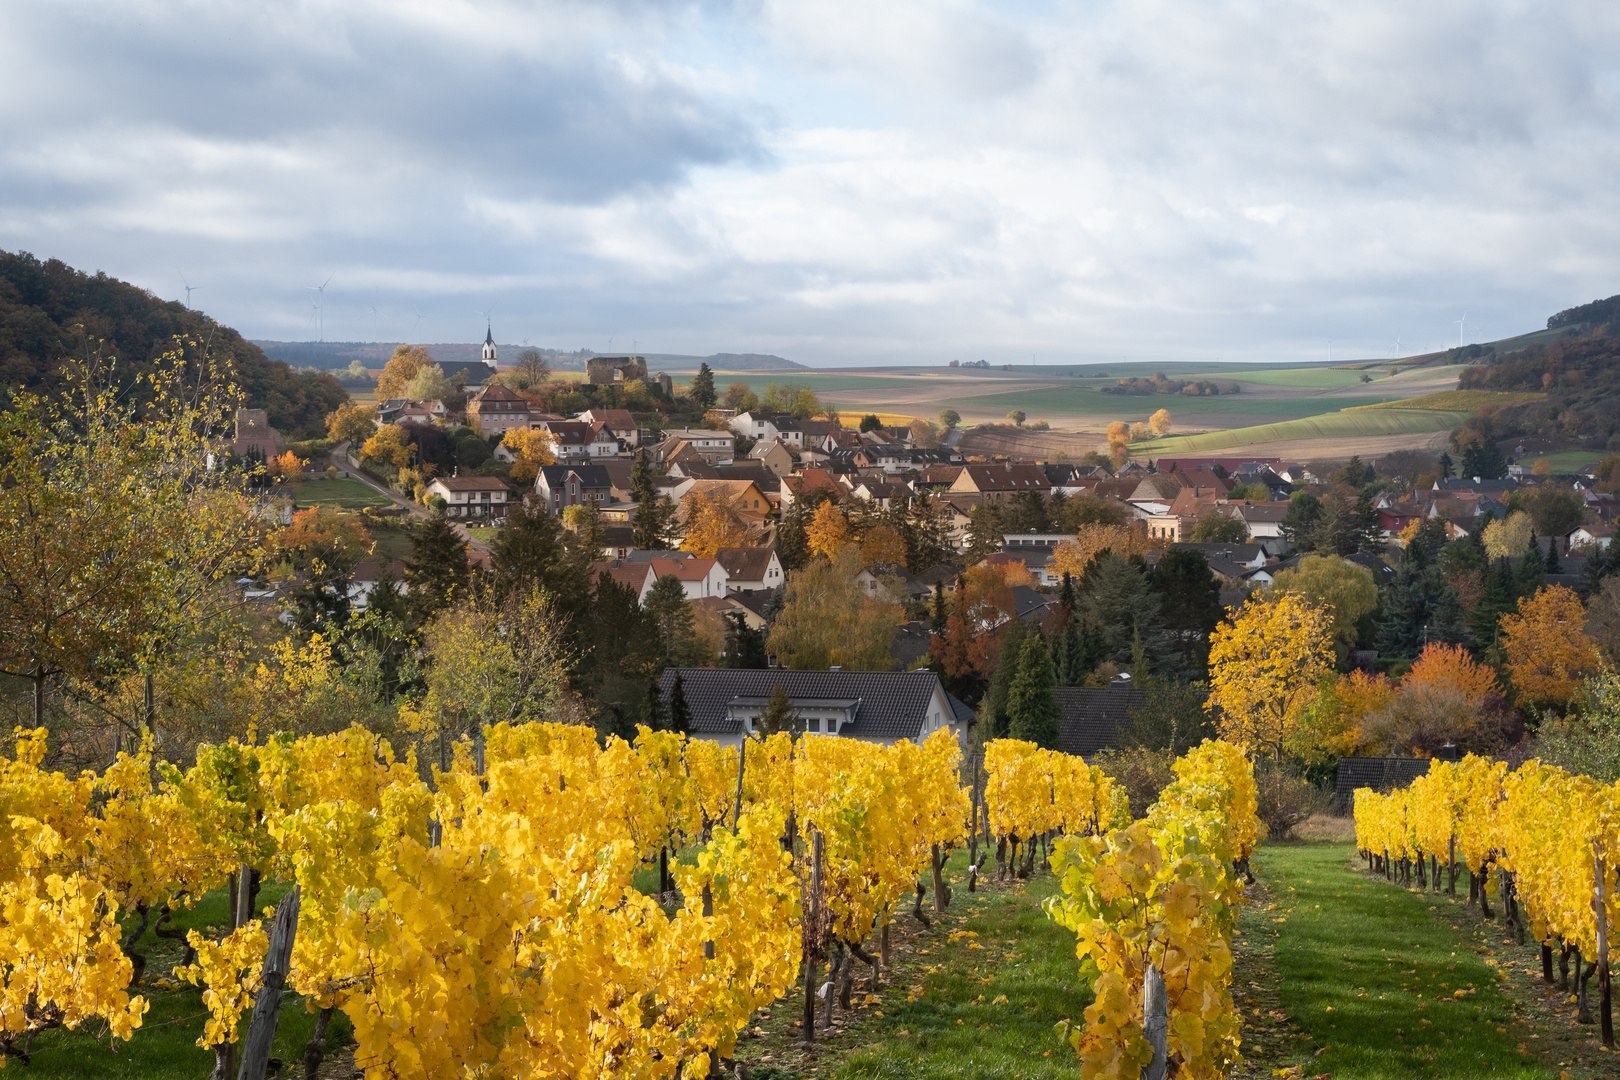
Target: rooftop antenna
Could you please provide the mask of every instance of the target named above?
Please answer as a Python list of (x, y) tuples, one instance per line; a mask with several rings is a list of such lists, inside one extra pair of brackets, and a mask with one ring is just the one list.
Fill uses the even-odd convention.
[(184, 302), (186, 307), (190, 310), (190, 302), (191, 294), (195, 291), (200, 291), (200, 287), (194, 287), (189, 285), (183, 273), (177, 270), (177, 274), (182, 278), (183, 285), (186, 296)]
[(318, 293), (317, 318), (319, 339), (324, 342), (324, 290), (334, 275), (334, 271), (320, 286), (306, 287), (306, 291), (314, 291)]

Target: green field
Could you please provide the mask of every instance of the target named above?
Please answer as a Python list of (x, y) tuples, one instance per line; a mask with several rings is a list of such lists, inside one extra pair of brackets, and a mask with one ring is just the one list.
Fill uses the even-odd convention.
[(1468, 413), (1431, 410), (1359, 410), (1337, 412), (1283, 422), (1189, 436), (1171, 437), (1132, 445), (1133, 453), (1157, 456), (1173, 453), (1203, 452), (1233, 447), (1302, 440), (1428, 433), (1451, 429), (1462, 423)]
[(727, 387), (733, 383), (744, 383), (756, 394), (763, 395), (768, 385), (772, 383), (783, 385), (806, 385), (816, 392), (852, 390), (883, 390), (917, 386), (926, 377), (900, 378), (884, 376), (815, 372), (735, 372), (715, 371), (716, 389), (723, 398)]
[(299, 506), (304, 507), (322, 505), (353, 509), (369, 506), (387, 506), (392, 505), (389, 499), (362, 482), (351, 478), (339, 478), (309, 481), (297, 487), (295, 497)]
[(1297, 368), (1253, 371), (1245, 369), (1230, 370), (1202, 377), (1215, 381), (1231, 380), (1269, 386), (1330, 390), (1355, 385), (1361, 382), (1361, 373), (1330, 368)]
[(1082, 387), (1055, 387), (1047, 389), (1010, 392), (947, 400), (941, 403), (959, 408), (1022, 409), (1033, 418), (1072, 415), (1144, 419), (1159, 408), (1166, 408), (1177, 422), (1191, 423), (1190, 417), (1206, 417), (1212, 420), (1233, 416), (1255, 416), (1291, 420), (1337, 411), (1349, 405), (1372, 403), (1377, 398), (1259, 397), (1244, 394), (1194, 397), (1179, 395), (1113, 395)]
[(1525, 404), (1546, 399), (1546, 393), (1530, 392), (1503, 392), (1484, 390), (1454, 390), (1354, 407), (1365, 409), (1420, 409), (1471, 412), (1489, 406), (1507, 406)]
[(1583, 467), (1600, 461), (1607, 457), (1613, 456), (1613, 452), (1603, 449), (1594, 450), (1571, 450), (1542, 455), (1527, 455), (1521, 459), (1516, 459), (1519, 464), (1531, 466), (1537, 461), (1546, 460), (1554, 473), (1572, 473)]

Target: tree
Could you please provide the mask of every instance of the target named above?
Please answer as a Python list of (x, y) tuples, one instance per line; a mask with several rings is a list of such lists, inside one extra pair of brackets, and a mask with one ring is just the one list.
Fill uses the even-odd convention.
[(942, 582), (936, 582), (934, 589), (930, 617), (930, 627), (932, 635), (939, 635), (945, 631), (949, 614), (946, 606), (945, 595)]
[(1022, 426), (1026, 420), (1027, 416), (1023, 410), (1013, 409), (1008, 412), (1006, 416), (1007, 420), (1017, 426)]
[(1070, 574), (1081, 579), (1094, 558), (1106, 550), (1122, 556), (1144, 555), (1155, 546), (1147, 534), (1146, 523), (1134, 522), (1127, 525), (1086, 524), (1078, 529), (1074, 538), (1060, 543), (1054, 550), (1051, 559), (1051, 572), (1058, 574)]
[(1440, 478), (1443, 479), (1451, 478), (1454, 474), (1454, 465), (1453, 460), (1448, 452), (1443, 451), (1440, 455), (1437, 462), (1440, 472)]
[(382, 425), (361, 447), (359, 457), (365, 461), (390, 464), (399, 469), (409, 465), (413, 457), (414, 451), (403, 430), (397, 424)]
[(783, 732), (796, 732), (802, 730), (802, 725), (781, 683), (777, 682), (773, 686), (765, 705), (755, 725), (758, 732), (768, 737)]
[(271, 459), (268, 465), (268, 470), (274, 480), (282, 484), (301, 483), (305, 479), (303, 471), (306, 462), (290, 450), (283, 454)]
[(1249, 541), (1249, 531), (1247, 525), (1241, 518), (1216, 508), (1203, 510), (1197, 517), (1191, 537), (1193, 543), (1242, 543)]
[(1529, 511), (1534, 529), (1538, 535), (1556, 538), (1565, 536), (1581, 524), (1585, 515), (1585, 501), (1578, 492), (1550, 484), (1544, 484), (1532, 490), (1528, 498)]
[(643, 605), (657, 633), (659, 653), (658, 667), (685, 667), (706, 666), (714, 660), (708, 647), (696, 633), (693, 609), (679, 578), (671, 573), (658, 578), (648, 592)]
[(763, 669), (768, 667), (768, 655), (766, 649), (766, 634), (764, 628), (755, 629), (748, 626), (745, 616), (740, 612), (732, 612), (725, 616), (727, 627), (722, 659), (719, 666), (734, 669)]
[(1375, 473), (1372, 467), (1363, 462), (1359, 455), (1353, 455), (1347, 463), (1332, 474), (1329, 481), (1336, 486), (1346, 486), (1358, 488), (1375, 480)]
[(1138, 560), (1129, 559), (1115, 552), (1104, 552), (1092, 561), (1080, 579), (1080, 606), (1089, 624), (1098, 628), (1104, 643), (1103, 659), (1123, 664), (1131, 659), (1133, 644), (1139, 638), (1151, 655), (1162, 656), (1167, 652), (1168, 642), (1159, 621), (1159, 597), (1150, 586)]
[(632, 543), (641, 550), (663, 550), (669, 547), (668, 533), (676, 511), (673, 501), (659, 495), (653, 483), (649, 459), (645, 449), (637, 449), (631, 475), (631, 496), (638, 506), (632, 524)]
[(958, 426), (961, 422), (960, 414), (954, 409), (950, 408), (941, 409), (939, 416), (940, 423), (948, 429)]
[(1529, 515), (1521, 511), (1515, 511), (1502, 520), (1492, 520), (1484, 527), (1483, 540), (1486, 554), (1490, 559), (1515, 558), (1524, 554), (1529, 549), (1532, 533), (1532, 521)]
[(444, 400), (452, 397), (456, 390), (437, 363), (430, 363), (420, 368), (407, 385), (403, 396), (416, 400)]
[(729, 497), (719, 489), (710, 493), (692, 491), (683, 501), (685, 528), (681, 548), (701, 558), (713, 558), (720, 548), (744, 546), (752, 535)]
[(425, 347), (400, 344), (396, 347), (392, 356), (386, 363), (379, 378), (376, 395), (378, 401), (407, 397), (410, 384), (420, 371), (434, 363)]
[(563, 528), (539, 498), (531, 492), (509, 506), (505, 524), (491, 544), (492, 587), (499, 598), (513, 592), (526, 593), (539, 586), (549, 595), (573, 643), (581, 647), (586, 640), (592, 603), (589, 569), (593, 554), (576, 550), (571, 551), (564, 545)]
[(1478, 662), (1462, 646), (1439, 643), (1432, 643), (1426, 646), (1400, 683), (1403, 692), (1420, 685), (1441, 686), (1458, 692), (1478, 705), (1485, 697), (1501, 694), (1501, 687), (1495, 672), (1489, 667)]
[(410, 601), (426, 621), (447, 605), (463, 598), (468, 594), (471, 576), (465, 543), (443, 515), (435, 514), (411, 529), (412, 548), (405, 565)]
[(758, 406), (758, 398), (751, 390), (748, 384), (743, 382), (735, 382), (728, 386), (724, 400), (725, 406), (735, 413), (750, 412)]
[(1129, 723), (1118, 732), (1121, 742), (1145, 749), (1166, 751), (1175, 757), (1184, 754), (1207, 738), (1217, 738), (1215, 727), (1203, 706), (1209, 691), (1208, 684), (1150, 675), (1137, 689), (1144, 693), (1145, 703), (1129, 711)]
[(913, 419), (909, 426), (914, 447), (924, 449), (938, 448), (940, 444), (940, 435), (928, 421), (921, 419)]
[(327, 437), (335, 443), (349, 442), (360, 443), (367, 439), (376, 428), (376, 409), (350, 403), (346, 403), (327, 415)]
[(1030, 632), (1026, 622), (1014, 614), (1005, 624), (1000, 634), (997, 650), (984, 696), (980, 703), (978, 718), (983, 740), (1006, 738), (1010, 733), (1011, 716), (1009, 709), (1012, 687), (1018, 675), (1023, 645)]
[(1051, 508), (1052, 525), (1056, 531), (1078, 533), (1083, 526), (1092, 524), (1122, 526), (1130, 523), (1130, 507), (1119, 500), (1100, 498), (1089, 493), (1084, 493), (1065, 498), (1059, 503), (1054, 492)]
[(549, 365), (539, 349), (525, 346), (517, 355), (513, 370), (522, 387), (537, 387), (546, 381), (550, 375)]
[(884, 564), (905, 565), (907, 561), (906, 543), (902, 536), (891, 526), (886, 524), (880, 524), (867, 531), (860, 546), (862, 564), (869, 567)]
[(819, 504), (806, 530), (806, 541), (809, 555), (813, 558), (819, 556), (831, 559), (849, 542), (849, 524), (844, 512), (836, 503), (829, 501)]
[(683, 735), (689, 734), (691, 729), (691, 719), (690, 708), (684, 692), (684, 683), (682, 674), (677, 670), (671, 689), (668, 713), (668, 730)]
[(967, 558), (971, 562), (976, 562), (991, 553), (1000, 550), (1004, 542), (1004, 529), (1001, 513), (997, 507), (989, 503), (981, 503), (972, 509), (969, 516)]
[(525, 485), (535, 479), (540, 467), (555, 463), (555, 439), (551, 433), (538, 428), (513, 428), (507, 429), (501, 444), (514, 455), (514, 460), (511, 471), (511, 480)]
[(1149, 429), (1155, 437), (1162, 437), (1168, 434), (1172, 428), (1172, 421), (1168, 410), (1161, 408), (1156, 411), (1149, 417), (1148, 422)]
[(858, 431), (863, 434), (871, 431), (880, 429), (884, 426), (881, 419), (876, 414), (868, 414), (863, 416), (859, 422)]
[(1279, 528), (1280, 534), (1297, 550), (1307, 552), (1313, 550), (1317, 526), (1322, 515), (1322, 503), (1317, 496), (1309, 492), (1301, 491), (1291, 497), (1289, 507)]
[(1586, 614), (1576, 593), (1563, 586), (1550, 586), (1520, 600), (1516, 610), (1501, 617), (1501, 631), (1504, 665), (1519, 702), (1564, 710), (1580, 691), (1584, 678), (1599, 668), (1602, 660), (1592, 640), (1585, 634)]
[(1477, 435), (1463, 447), (1461, 467), (1461, 475), (1467, 477), (1476, 477), (1484, 479), (1496, 479), (1505, 476), (1507, 472), (1507, 463), (1496, 443)]
[(1608, 664), (1612, 667), (1620, 667), (1620, 576), (1610, 576), (1602, 580), (1601, 585), (1589, 598), (1587, 615), (1588, 619), (1587, 630)]
[(1349, 507), (1343, 497), (1330, 493), (1321, 504), (1321, 512), (1311, 540), (1311, 549), (1326, 555), (1349, 555), (1359, 550), (1361, 532), (1360, 523), (1354, 510)]
[(1008, 692), (1009, 737), (1035, 743), (1045, 749), (1056, 751), (1059, 747), (1059, 710), (1053, 694), (1054, 677), (1051, 658), (1044, 640), (1039, 633), (1030, 633), (1019, 649), (1017, 673)]
[(890, 670), (893, 666), (891, 650), (895, 628), (904, 619), (904, 607), (866, 594), (854, 580), (861, 567), (858, 547), (848, 543), (826, 559), (816, 559), (793, 575), (786, 586), (783, 605), (768, 634), (769, 648), (783, 667), (802, 670), (824, 670), (834, 665), (854, 670)]
[(1251, 600), (1215, 630), (1211, 645), (1210, 673), (1211, 693), (1206, 708), (1216, 719), (1223, 737), (1252, 753), (1280, 759), (1289, 740), (1300, 730), (1302, 717), (1323, 675), (1332, 670), (1331, 615), (1299, 595), (1285, 592), (1266, 602)]
[(698, 408), (706, 410), (714, 406), (717, 399), (713, 373), (706, 362), (701, 362), (698, 371), (689, 384), (688, 397)]
[(1358, 621), (1377, 607), (1379, 597), (1377, 585), (1370, 570), (1335, 556), (1312, 555), (1304, 557), (1295, 567), (1280, 571), (1274, 576), (1273, 589), (1279, 593), (1294, 592), (1332, 614), (1331, 630), (1336, 640), (1349, 646), (1356, 641)]
[(1181, 548), (1171, 548), (1162, 553), (1148, 583), (1159, 600), (1160, 618), (1170, 642), (1170, 646), (1179, 656), (1181, 671), (1200, 676), (1207, 672), (1209, 637), (1225, 613), (1220, 600), (1220, 584), (1215, 578), (1204, 555), (1198, 551)]

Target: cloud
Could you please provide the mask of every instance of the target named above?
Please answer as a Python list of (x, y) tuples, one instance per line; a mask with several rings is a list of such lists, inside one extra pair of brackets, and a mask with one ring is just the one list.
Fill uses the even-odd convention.
[(207, 279), (209, 309), (255, 336), (301, 336), (311, 324), (304, 284), (336, 271), (328, 322), (336, 334), (371, 336), (370, 306), (395, 312), (391, 337), (417, 332), (414, 308), (430, 311), (429, 337), (474, 334), (472, 309), (493, 303), (526, 334), (570, 348), (622, 332), (657, 350), (767, 349), (818, 362), (993, 356), (1080, 359), (1313, 355), (1331, 337), (1367, 352), (1394, 338), (1438, 345), (1466, 306), (1491, 337), (1533, 327), (1559, 307), (1620, 290), (1616, 255), (1620, 9), (1597, 3), (1438, 3), (1112, 0), (993, 7), (970, 0), (687, 3), (366, 3), (15, 5), (0, 16), (0, 243), (129, 277), (173, 294), (177, 264)]

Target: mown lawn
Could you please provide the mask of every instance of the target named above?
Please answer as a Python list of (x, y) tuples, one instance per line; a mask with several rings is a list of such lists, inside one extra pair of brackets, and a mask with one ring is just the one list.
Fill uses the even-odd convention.
[(323, 505), (351, 509), (356, 509), (369, 506), (388, 506), (393, 504), (388, 498), (361, 481), (351, 478), (339, 478), (307, 481), (294, 489), (296, 501), (302, 507)]
[[(1326, 1075), (1339, 1080), (1392, 1080), (1409, 1077), (1557, 1077), (1560, 1072), (1519, 1051), (1531, 1034), (1520, 1025), (1513, 1000), (1500, 989), (1496, 969), (1487, 962), (1494, 935), (1463, 912), (1461, 900), (1413, 892), (1351, 869), (1351, 851), (1342, 842), (1264, 846), (1255, 858), (1256, 869), (1269, 894), (1267, 903), (1245, 914), (1242, 925), (1247, 934), (1275, 933), (1274, 962), (1282, 1006), (1303, 1056), (1283, 1066), (1302, 1064), (1306, 1075)], [(1246, 1042), (1268, 1040), (1246, 1022)]]

